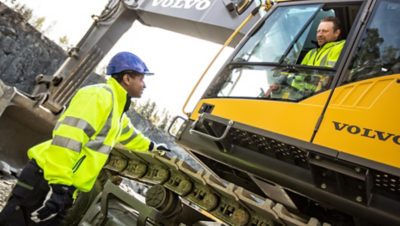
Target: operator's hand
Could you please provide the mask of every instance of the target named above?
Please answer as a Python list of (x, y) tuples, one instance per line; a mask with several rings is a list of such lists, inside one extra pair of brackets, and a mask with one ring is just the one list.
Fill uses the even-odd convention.
[(162, 153), (163, 151), (166, 152), (171, 152), (171, 151), (168, 147), (167, 145), (162, 143), (158, 144), (154, 142), (151, 142), (149, 147), (149, 151), (152, 152), (157, 152)]
[(266, 92), (264, 93), (264, 97), (270, 97), (271, 93), (274, 92), (278, 91), (281, 87), (280, 84), (276, 83), (272, 83), (274, 84), (271, 84)]
[(59, 213), (71, 207), (73, 203), (73, 196), (74, 188), (71, 186), (62, 185), (58, 184), (50, 184), (50, 189), (44, 201), (43, 200), (43, 205), (36, 210), (31, 213), (31, 220), (37, 223), (48, 220), (54, 217)]
[(271, 91), (276, 91), (280, 89), (280, 84), (276, 83), (274, 83), (270, 85), (269, 89), (271, 89)]

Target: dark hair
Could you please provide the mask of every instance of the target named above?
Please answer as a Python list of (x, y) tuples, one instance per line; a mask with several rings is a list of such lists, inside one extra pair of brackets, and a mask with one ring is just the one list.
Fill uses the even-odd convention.
[(340, 21), (337, 17), (331, 16), (327, 16), (329, 17), (325, 17), (320, 21), (323, 22), (332, 22), (333, 24), (333, 30), (335, 31), (339, 29), (341, 30), (341, 25)]
[(127, 74), (132, 77), (138, 76), (141, 75), (141, 74), (135, 71), (127, 70), (128, 71), (124, 71), (114, 74), (112, 74), (111, 77), (113, 78), (120, 83), (121, 83), (124, 75)]

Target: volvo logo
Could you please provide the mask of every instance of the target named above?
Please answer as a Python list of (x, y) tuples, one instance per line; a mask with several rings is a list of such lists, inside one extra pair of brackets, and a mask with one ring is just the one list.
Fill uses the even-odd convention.
[(192, 9), (193, 8), (197, 10), (204, 10), (208, 8), (211, 4), (210, 0), (153, 0), (152, 5), (153, 6), (160, 6), (166, 8), (188, 9)]
[(392, 141), (394, 143), (398, 145), (400, 145), (400, 135), (390, 133), (372, 129), (360, 127), (356, 125), (352, 125), (344, 123), (333, 121), (332, 121), (334, 125), (335, 130), (339, 131), (346, 132), (353, 135), (359, 135), (367, 138), (374, 139), (386, 142), (388, 141)]

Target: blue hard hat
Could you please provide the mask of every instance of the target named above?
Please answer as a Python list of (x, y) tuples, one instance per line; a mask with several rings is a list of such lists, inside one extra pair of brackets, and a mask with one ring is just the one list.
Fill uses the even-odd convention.
[(107, 67), (106, 73), (109, 75), (117, 74), (124, 71), (134, 71), (141, 74), (149, 75), (154, 74), (150, 72), (145, 64), (139, 57), (132, 53), (128, 52), (120, 52), (113, 56), (109, 63)]

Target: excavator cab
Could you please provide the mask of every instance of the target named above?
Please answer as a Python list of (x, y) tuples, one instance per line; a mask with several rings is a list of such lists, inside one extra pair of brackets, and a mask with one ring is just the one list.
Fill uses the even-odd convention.
[[(217, 74), (205, 92), (177, 137), (178, 141), (217, 176), (258, 195), (284, 205), (290, 212), (301, 213), (309, 216), (318, 215), (318, 219), (333, 225), (394, 225), (400, 223), (397, 210), (400, 209), (399, 177), (400, 159), (398, 107), (393, 101), (400, 96), (398, 67), (400, 44), (398, 36), (392, 33), (397, 27), (389, 26), (399, 20), (400, 5), (397, 1), (383, 0), (379, 1), (288, 1), (277, 4), (248, 34)], [(310, 66), (301, 64), (304, 57), (315, 45), (316, 29), (320, 20), (327, 16), (337, 17), (341, 23), (343, 48), (336, 63), (330, 66)]]

